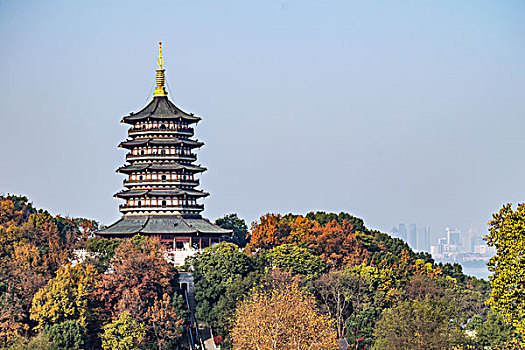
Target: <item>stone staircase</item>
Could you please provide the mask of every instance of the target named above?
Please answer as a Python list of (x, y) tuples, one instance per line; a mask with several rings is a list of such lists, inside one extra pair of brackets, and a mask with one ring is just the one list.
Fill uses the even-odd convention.
[(190, 320), (191, 324), (195, 326), (195, 335), (192, 339), (196, 349), (203, 350), (218, 350), (212, 338), (210, 329), (203, 325), (199, 325), (195, 317), (196, 307), (196, 303), (194, 293), (185, 291), (185, 295), (191, 316), (190, 315)]

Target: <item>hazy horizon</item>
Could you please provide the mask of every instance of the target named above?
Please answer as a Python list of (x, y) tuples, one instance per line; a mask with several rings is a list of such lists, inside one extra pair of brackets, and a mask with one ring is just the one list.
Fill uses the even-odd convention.
[(201, 189), (210, 192), (203, 215), (211, 220), (234, 211), (249, 224), (267, 212), (304, 214), (309, 211), (347, 212), (364, 219), (366, 226), (386, 232), (403, 222), (432, 227), (432, 244), (447, 226), (468, 230), (473, 224), (483, 234), (492, 215), (506, 202), (524, 202), (525, 96), (525, 2), (445, 1), (436, 3), (312, 1), (223, 2), (201, 1), (110, 2), (24, 1), (0, 1), (0, 38), (3, 50), (0, 60), (0, 101), (2, 129), (0, 193), (25, 194), (36, 205), (57, 214), (92, 218), (107, 226), (121, 216), (113, 194), (122, 189), (123, 176), (113, 172), (124, 163), (125, 152), (116, 147), (127, 136), (127, 125), (120, 125), (121, 117), (144, 106), (152, 98), (158, 41), (162, 43), (170, 99), (181, 108), (204, 118), (196, 127), (196, 137), (206, 145), (198, 151), (198, 162), (209, 169), (201, 178)]

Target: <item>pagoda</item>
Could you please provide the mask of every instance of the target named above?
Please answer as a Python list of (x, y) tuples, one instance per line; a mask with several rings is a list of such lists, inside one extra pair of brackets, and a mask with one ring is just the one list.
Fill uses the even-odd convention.
[(96, 233), (100, 236), (111, 238), (126, 238), (138, 234), (159, 237), (162, 243), (179, 263), (196, 252), (219, 243), (222, 237), (233, 234), (231, 230), (223, 229), (199, 215), (204, 209), (204, 204), (198, 204), (199, 199), (209, 195), (198, 188), (199, 182), (197, 175), (207, 170), (196, 163), (197, 157), (194, 151), (204, 144), (194, 138), (194, 126), (202, 119), (192, 113), (184, 112), (168, 99), (165, 87), (165, 76), (160, 42), (159, 51), (158, 68), (156, 72), (156, 87), (152, 101), (137, 113), (131, 113), (122, 119), (122, 123), (129, 124), (128, 138), (118, 146), (127, 150), (126, 163), (116, 171), (125, 175), (124, 189), (114, 195), (126, 202), (118, 207), (122, 215), (121, 219)]

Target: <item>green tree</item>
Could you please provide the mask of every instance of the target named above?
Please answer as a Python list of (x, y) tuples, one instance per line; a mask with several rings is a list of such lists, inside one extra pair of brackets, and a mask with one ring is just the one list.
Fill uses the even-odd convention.
[(54, 350), (53, 345), (47, 336), (44, 332), (41, 332), (31, 339), (23, 337), (18, 337), (14, 339), (10, 345), (6, 348), (9, 350)]
[(369, 232), (366, 228), (362, 219), (354, 216), (350, 214), (344, 212), (340, 212), (339, 214), (332, 213), (328, 213), (321, 211), (315, 212), (310, 212), (306, 214), (306, 218), (310, 220), (316, 221), (323, 226), (335, 220), (342, 226), (345, 221), (349, 224), (357, 231), (362, 232)]
[(444, 298), (433, 298), (427, 295), (423, 300), (416, 300), (402, 301), (392, 308), (383, 311), (381, 319), (376, 323), (375, 332), (376, 342), (374, 348), (380, 350), (404, 350), (408, 349), (419, 350), (435, 350), (450, 349), (454, 346), (461, 344), (464, 340), (464, 334), (457, 317), (454, 305), (451, 301)]
[(85, 328), (78, 322), (74, 320), (70, 320), (49, 326), (44, 329), (44, 332), (52, 344), (52, 350), (77, 350), (84, 349), (86, 345), (85, 342)]
[(121, 239), (113, 238), (114, 239), (94, 238), (89, 238), (85, 243), (85, 247), (88, 252), (92, 253), (90, 258), (89, 256), (86, 261), (95, 266), (100, 273), (104, 272), (108, 269), (111, 259), (112, 259), (116, 249), (122, 241)]
[(515, 327), (518, 333), (525, 335), (525, 202), (517, 206), (516, 210), (512, 210), (512, 204), (506, 204), (498, 213), (493, 214), (493, 218), (489, 223), (489, 233), (485, 238), (488, 245), (496, 248), (496, 253), (487, 264), (489, 271), (493, 273), (489, 278), (492, 288), (488, 302), (492, 309), (501, 315), (507, 322)]
[(245, 221), (239, 218), (236, 213), (233, 213), (217, 219), (215, 222), (215, 224), (225, 229), (229, 229), (233, 230), (233, 234), (230, 236), (224, 237), (224, 240), (235, 244), (244, 249), (248, 241), (248, 228)]
[(240, 251), (238, 247), (232, 243), (223, 242), (213, 247), (205, 249), (201, 255), (193, 259), (192, 263), (194, 271), (195, 297), (197, 304), (197, 318), (204, 321), (214, 330), (217, 335), (227, 335), (228, 323), (235, 309), (236, 299), (241, 297), (250, 290), (258, 279), (258, 272), (262, 269), (256, 258)]
[(272, 265), (291, 272), (295, 274), (303, 275), (308, 279), (316, 278), (326, 271), (327, 265), (323, 259), (310, 253), (307, 249), (291, 244), (284, 244), (269, 251), (266, 256), (270, 261)]
[(467, 325), (467, 329), (475, 332), (475, 337), (479, 345), (483, 347), (491, 347), (501, 346), (517, 337), (513, 328), (513, 327), (505, 323), (501, 316), (490, 310), (485, 320), (481, 315), (474, 316), (471, 322)]
[(144, 339), (145, 335), (144, 325), (139, 323), (131, 316), (129, 312), (124, 312), (119, 315), (110, 323), (104, 327), (104, 332), (102, 335), (102, 347), (106, 350), (130, 350), (137, 349)]

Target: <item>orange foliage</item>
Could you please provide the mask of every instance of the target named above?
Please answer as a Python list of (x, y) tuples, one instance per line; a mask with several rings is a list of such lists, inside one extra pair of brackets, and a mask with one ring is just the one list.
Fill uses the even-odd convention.
[(265, 249), (270, 249), (281, 244), (285, 243), (284, 240), (289, 233), (289, 226), (281, 220), (282, 218), (280, 214), (272, 214), (268, 213), (260, 218), (260, 223), (253, 223), (252, 225), (251, 240), (248, 246), (248, 250)]
[(337, 221), (334, 220), (324, 226), (315, 226), (312, 230), (310, 236), (306, 237), (306, 241), (312, 249), (332, 267), (339, 267), (347, 265), (354, 266), (360, 264), (366, 257), (366, 252), (359, 247), (355, 233), (353, 231), (353, 226), (345, 220), (341, 226)]
[(112, 262), (113, 272), (103, 275), (94, 292), (95, 296), (108, 314), (115, 316), (122, 311), (131, 311), (134, 316), (133, 310), (123, 310), (128, 308), (135, 309), (137, 315), (145, 312), (154, 300), (163, 298), (164, 293), (172, 294), (172, 289), (173, 280), (176, 276), (176, 270), (164, 258), (158, 240), (149, 239), (139, 246), (135, 244), (130, 240), (123, 241), (116, 250)]
[(294, 244), (298, 244), (305, 241), (311, 234), (312, 230), (317, 229), (320, 225), (316, 222), (308, 219), (302, 216), (297, 216), (294, 220), (289, 223), (290, 231), (289, 235), (285, 239), (285, 243)]

